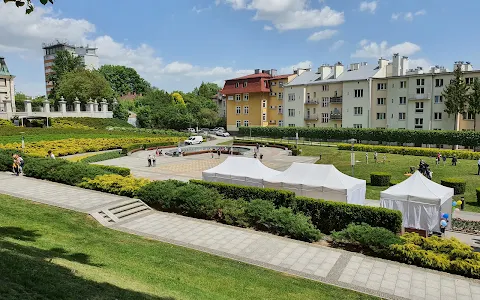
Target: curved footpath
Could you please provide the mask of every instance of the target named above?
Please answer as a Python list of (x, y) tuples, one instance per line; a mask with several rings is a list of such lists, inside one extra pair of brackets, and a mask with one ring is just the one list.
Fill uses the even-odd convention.
[[(137, 200), (31, 178), (13, 176), (9, 173), (0, 173), (0, 193), (6, 194), (34, 201), (90, 214), (106, 226), (113, 229), (130, 233), (189, 248), (287, 273), (389, 299), (464, 300), (480, 300), (480, 281), (450, 274), (365, 256), (360, 254), (297, 241), (251, 230), (228, 226), (213, 222), (189, 218), (177, 215), (139, 208)], [(123, 213), (127, 209), (133, 209), (130, 215)]]

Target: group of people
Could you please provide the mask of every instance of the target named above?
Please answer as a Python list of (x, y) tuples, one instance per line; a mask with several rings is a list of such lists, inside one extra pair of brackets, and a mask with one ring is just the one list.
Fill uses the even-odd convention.
[(263, 154), (260, 153), (260, 146), (257, 142), (255, 149), (254, 150), (254, 158), (255, 158), (259, 157), (261, 161), (263, 158)]
[(157, 148), (155, 152), (155, 155), (149, 154), (147, 159), (148, 165), (148, 167), (155, 167), (156, 165), (156, 157), (158, 156), (162, 156), (163, 154), (163, 153), (162, 149)]
[[(378, 161), (378, 152), (375, 151), (373, 155), (374, 161), (374, 163), (377, 163)], [(368, 165), (369, 157), (369, 153), (367, 152), (365, 154), (366, 162)], [(386, 155), (384, 152), (383, 157), (383, 163), (387, 162), (386, 161)]]

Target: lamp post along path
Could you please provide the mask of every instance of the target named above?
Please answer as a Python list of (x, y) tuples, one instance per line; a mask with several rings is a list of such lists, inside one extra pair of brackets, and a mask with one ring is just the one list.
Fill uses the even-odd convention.
[(355, 160), (354, 145), (356, 141), (354, 138), (350, 139), (349, 141), (351, 144), (351, 161), (352, 173), (352, 177), (354, 177), (354, 172)]

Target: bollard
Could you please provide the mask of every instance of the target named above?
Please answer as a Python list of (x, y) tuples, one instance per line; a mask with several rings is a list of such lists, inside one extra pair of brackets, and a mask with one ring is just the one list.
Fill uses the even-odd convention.
[(465, 203), (465, 199), (462, 195), (461, 199), (462, 203), (461, 204), (461, 210), (464, 210)]

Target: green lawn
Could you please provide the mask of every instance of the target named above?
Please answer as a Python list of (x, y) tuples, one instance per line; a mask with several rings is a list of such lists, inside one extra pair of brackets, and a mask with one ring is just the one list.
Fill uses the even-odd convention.
[[(433, 181), (440, 183), (441, 178), (455, 177), (463, 179), (467, 181), (466, 192), (465, 196), (466, 202), (465, 210), (476, 212), (480, 212), (480, 207), (476, 201), (476, 188), (480, 186), (480, 176), (477, 176), (477, 160), (458, 160), (457, 166), (451, 166), (451, 161), (449, 158), (443, 167), (443, 163), (439, 166), (435, 166), (435, 160), (433, 157), (407, 156), (392, 154), (386, 154), (386, 163), (383, 163), (383, 153), (378, 153), (378, 159), (380, 163), (375, 164), (373, 160), (373, 153), (369, 153), (369, 164), (367, 165), (365, 161), (365, 152), (356, 152), (356, 162), (354, 173), (355, 177), (367, 180), (367, 184), (370, 180), (370, 173), (377, 171), (389, 172), (392, 176), (392, 180), (403, 180), (407, 178), (404, 174), (409, 171), (409, 166), (418, 166), (420, 159), (424, 159), (429, 164), (433, 174)], [(316, 163), (333, 164), (341, 171), (348, 175), (352, 175), (352, 169), (350, 165), (350, 151), (340, 150), (334, 147), (306, 146), (299, 146), (302, 150), (302, 155), (309, 156), (317, 156), (322, 155), (322, 159)], [(386, 189), (386, 187), (375, 187), (367, 185), (367, 192), (366, 199), (380, 199), (380, 192)], [(459, 196), (454, 197), (459, 199)]]
[(104, 228), (86, 215), (30, 202), (0, 194), (0, 299), (7, 299), (215, 299), (347, 299), (378, 299), (373, 297), (328, 285), (276, 272), (192, 250), (187, 249)]

